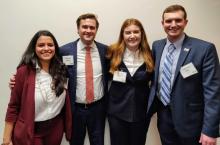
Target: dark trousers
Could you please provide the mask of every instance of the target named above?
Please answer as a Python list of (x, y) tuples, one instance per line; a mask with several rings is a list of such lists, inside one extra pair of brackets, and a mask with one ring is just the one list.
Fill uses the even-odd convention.
[(73, 113), (73, 127), (72, 136), (71, 140), (70, 145), (84, 145), (84, 142), (86, 133), (86, 129), (88, 130), (88, 134), (90, 143), (90, 145), (104, 145), (104, 137), (105, 117), (105, 112), (106, 112), (103, 99), (96, 102), (93, 104), (86, 106), (82, 104), (77, 104), (75, 105), (75, 109)]
[(159, 108), (157, 112), (158, 118), (157, 124), (162, 144), (163, 145), (201, 145), (199, 142), (199, 140), (200, 136), (187, 138), (185, 137), (180, 136), (175, 129), (172, 119), (172, 116), (170, 106), (166, 106), (166, 107), (160, 102), (158, 102), (158, 108)]
[(35, 125), (34, 141), (34, 145), (60, 145), (63, 137), (64, 129), (64, 124), (62, 115), (59, 115), (54, 118), (46, 121), (36, 122)]
[(111, 145), (145, 145), (146, 137), (147, 132), (149, 124), (149, 120), (145, 120), (138, 122), (127, 122), (110, 115), (108, 117), (110, 132)]

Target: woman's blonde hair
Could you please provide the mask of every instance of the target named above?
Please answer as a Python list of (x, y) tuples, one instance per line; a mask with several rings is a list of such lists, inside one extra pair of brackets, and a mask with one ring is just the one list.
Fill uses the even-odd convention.
[(110, 45), (107, 54), (107, 58), (110, 59), (110, 68), (109, 72), (113, 74), (114, 72), (118, 70), (118, 68), (121, 63), (126, 46), (123, 35), (125, 28), (131, 25), (135, 25), (139, 27), (141, 32), (141, 40), (139, 48), (139, 52), (143, 57), (144, 61), (146, 65), (146, 71), (149, 72), (153, 72), (154, 66), (154, 64), (151, 52), (147, 39), (146, 34), (142, 25), (140, 21), (136, 19), (132, 18), (128, 19), (126, 19), (122, 25), (119, 36), (118, 41), (114, 44)]

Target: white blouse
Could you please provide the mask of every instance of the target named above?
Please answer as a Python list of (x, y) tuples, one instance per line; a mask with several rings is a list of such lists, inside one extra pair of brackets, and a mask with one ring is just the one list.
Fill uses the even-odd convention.
[(137, 70), (144, 62), (143, 56), (139, 54), (139, 50), (134, 51), (136, 52), (131, 51), (127, 48), (126, 47), (123, 58), (123, 62), (124, 62), (131, 76), (133, 76)]
[(39, 68), (38, 67), (36, 72), (35, 87), (35, 121), (43, 121), (51, 119), (58, 115), (61, 111), (64, 105), (65, 101), (66, 91), (62, 91), (64, 92), (58, 97), (56, 97), (55, 91), (51, 89), (52, 79), (52, 78), (50, 74)]

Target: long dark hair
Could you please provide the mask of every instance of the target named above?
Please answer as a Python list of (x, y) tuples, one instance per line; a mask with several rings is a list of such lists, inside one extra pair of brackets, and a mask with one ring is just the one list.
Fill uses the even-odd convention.
[(36, 64), (38, 64), (41, 68), (41, 64), (35, 52), (37, 40), (38, 40), (40, 36), (47, 36), (51, 37), (54, 43), (55, 47), (55, 54), (51, 60), (49, 67), (49, 73), (52, 77), (52, 89), (55, 90), (56, 96), (59, 96), (64, 90), (64, 86), (67, 80), (66, 75), (67, 77), (67, 70), (66, 66), (62, 63), (61, 57), (59, 54), (59, 48), (58, 43), (55, 38), (53, 34), (47, 30), (40, 30), (34, 35), (24, 53), (22, 56), (22, 58), (18, 66), (19, 67), (23, 65), (26, 65), (31, 68), (34, 69), (36, 68)]

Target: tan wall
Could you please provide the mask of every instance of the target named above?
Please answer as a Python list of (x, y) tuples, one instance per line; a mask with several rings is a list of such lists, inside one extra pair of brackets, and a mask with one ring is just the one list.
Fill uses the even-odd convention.
[[(184, 0), (186, 1), (172, 0), (167, 1), (161, 0), (140, 0), (136, 1), (130, 0), (0, 0), (0, 16), (1, 20), (0, 27), (0, 43), (1, 47), (0, 60), (0, 81), (1, 79), (0, 88), (1, 88), (0, 95), (0, 103), (1, 101), (0, 110), (0, 137), (2, 137), (3, 131), (4, 118), (10, 92), (8, 88), (8, 82), (9, 78), (14, 72), (20, 58), (30, 39), (37, 30), (42, 29), (48, 29), (53, 32), (58, 40), (60, 45), (64, 44), (70, 41), (74, 40), (78, 37), (76, 29), (75, 21), (78, 16), (83, 13), (90, 12), (97, 14), (100, 22), (100, 26), (96, 41), (97, 40), (109, 44), (117, 40), (121, 24), (126, 18), (133, 17), (138, 18), (144, 25), (150, 45), (155, 40), (164, 37), (165, 35), (161, 26), (161, 14), (164, 8), (171, 4), (181, 4), (187, 9), (189, 22), (186, 31), (188, 35), (192, 35), (215, 43), (219, 53), (220, 53), (220, 43), (219, 39), (220, 29), (218, 28), (220, 25), (220, 19), (219, 15), (220, 11), (220, 0), (192, 0)], [(154, 117), (148, 134), (147, 145), (160, 145), (156, 127), (156, 117)], [(106, 140), (105, 138), (106, 145), (109, 145), (109, 139), (108, 124), (106, 130)], [(85, 145), (89, 144), (87, 138)], [(67, 145), (64, 140), (63, 145)]]

